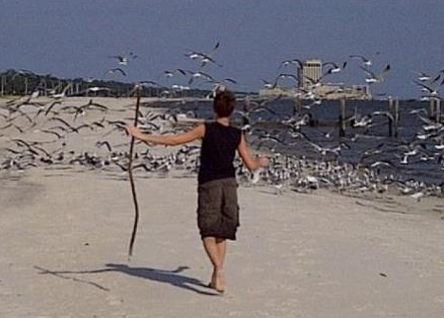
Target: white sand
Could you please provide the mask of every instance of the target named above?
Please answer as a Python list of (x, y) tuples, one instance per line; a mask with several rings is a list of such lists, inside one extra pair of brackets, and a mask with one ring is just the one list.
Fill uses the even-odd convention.
[(35, 168), (24, 171), (0, 171), (0, 318), (61, 317), (311, 317), (315, 318), (382, 317), (444, 318), (444, 285), (443, 200), (435, 198), (426, 198), (418, 203), (414, 199), (388, 196), (369, 200), (347, 197), (321, 190), (306, 195), (287, 191), (277, 196), (271, 187), (240, 187), (241, 225), (238, 233), (239, 241), (229, 244), (226, 270), (228, 289), (224, 296), (212, 296), (213, 291), (202, 286), (210, 280), (211, 268), (202, 248), (196, 225), (196, 178), (136, 178), (141, 215), (133, 258), (128, 263), (127, 254), (134, 214), (129, 180), (116, 178), (116, 173), (88, 171), (80, 167), (60, 171)]
[[(241, 224), (238, 241), (229, 245), (227, 264), (228, 292), (223, 296), (208, 296), (212, 291), (199, 285), (208, 281), (211, 269), (202, 249), (195, 224), (196, 181), (192, 178), (138, 179), (137, 186), (141, 211), (141, 218), (133, 258), (127, 263), (127, 249), (133, 221), (133, 209), (129, 182), (110, 179), (105, 175), (94, 172), (58, 174), (40, 169), (24, 172), (20, 179), (11, 179), (14, 174), (2, 173), (0, 202), (2, 221), (0, 227), (0, 317), (406, 317), (444, 317), (444, 260), (442, 236), (444, 223), (439, 214), (428, 210), (442, 206), (438, 200), (430, 199), (422, 203), (389, 201), (385, 203), (349, 198), (321, 191), (313, 195), (286, 193), (278, 196), (266, 188), (240, 188)], [(356, 200), (368, 206), (357, 205)], [(44, 269), (55, 273), (45, 274)]]

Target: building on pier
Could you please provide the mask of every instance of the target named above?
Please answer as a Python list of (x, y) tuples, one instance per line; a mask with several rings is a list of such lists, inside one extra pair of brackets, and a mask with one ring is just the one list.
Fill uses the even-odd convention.
[(281, 87), (278, 85), (271, 89), (262, 89), (259, 91), (259, 95), (264, 97), (273, 96), (294, 97), (298, 97), (310, 99), (317, 98), (330, 100), (346, 98), (349, 99), (359, 99), (364, 100), (373, 99), (368, 85), (346, 85), (342, 83), (327, 83), (323, 81), (323, 67), (322, 60), (318, 59), (311, 59), (303, 62), (297, 73), (298, 85), (295, 87)]

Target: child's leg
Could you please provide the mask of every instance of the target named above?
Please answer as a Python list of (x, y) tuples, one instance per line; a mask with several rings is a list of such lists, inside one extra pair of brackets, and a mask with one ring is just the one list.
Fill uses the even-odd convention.
[(216, 238), (216, 244), (219, 258), (220, 264), (220, 269), (223, 270), (225, 260), (226, 252), (226, 240), (221, 238)]
[(205, 237), (203, 240), (204, 247), (207, 254), (214, 268), (215, 269), (216, 269), (220, 268), (221, 264), (220, 263), (219, 252), (216, 243), (216, 238), (214, 237)]
[(226, 282), (225, 277), (223, 272), (224, 268), (225, 259), (226, 253), (226, 249), (227, 243), (226, 245), (226, 240), (221, 238), (216, 238), (216, 244), (218, 252), (220, 264), (219, 271), (218, 269), (217, 276), (218, 284), (219, 288), (223, 290), (223, 292), (226, 288)]
[(225, 289), (225, 280), (223, 274), (223, 261), (225, 253), (225, 243), (220, 243), (221, 246), (220, 249), (223, 256), (221, 259), (217, 242), (215, 237), (205, 237), (203, 240), (204, 247), (207, 254), (213, 266), (213, 272), (211, 282), (211, 286), (220, 292), (223, 292)]

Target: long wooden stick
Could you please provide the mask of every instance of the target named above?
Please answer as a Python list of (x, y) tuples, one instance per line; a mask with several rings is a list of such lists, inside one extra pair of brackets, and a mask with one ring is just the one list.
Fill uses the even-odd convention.
[[(137, 229), (139, 218), (139, 209), (136, 192), (133, 174), (132, 171), (133, 154), (135, 139), (133, 136), (131, 139), (129, 154), (129, 160), (128, 169), (131, 188), (133, 199), (135, 211), (135, 215), (133, 228), (129, 246), (128, 261), (132, 255), (134, 242), (136, 237)], [(140, 106), (141, 90), (139, 84), (136, 87), (136, 94), (137, 98), (136, 105), (134, 125), (137, 127), (139, 110)]]

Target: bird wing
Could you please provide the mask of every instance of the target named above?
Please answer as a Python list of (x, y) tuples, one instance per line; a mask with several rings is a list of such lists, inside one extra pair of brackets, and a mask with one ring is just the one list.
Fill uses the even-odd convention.
[(364, 62), (368, 62), (369, 60), (369, 59), (361, 55), (349, 55), (349, 58), (354, 59), (358, 59)]
[(374, 73), (366, 68), (362, 66), (359, 67), (368, 75), (373, 78), (377, 78), (376, 77), (375, 73)]

